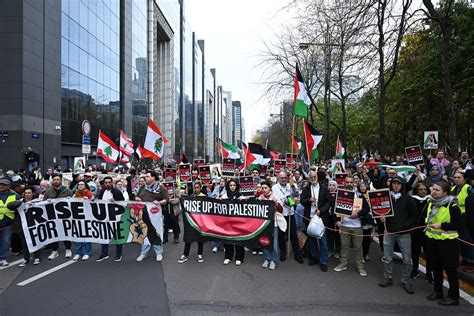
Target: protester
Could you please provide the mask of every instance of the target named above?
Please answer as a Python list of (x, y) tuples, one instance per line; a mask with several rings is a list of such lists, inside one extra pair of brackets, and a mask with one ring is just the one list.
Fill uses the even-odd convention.
[[(92, 249), (92, 244), (89, 242), (75, 242), (76, 253), (73, 258), (74, 261), (80, 260), (78, 259), (82, 257), (82, 260), (85, 261), (89, 259), (91, 255)], [(86, 187), (86, 183), (82, 180), (77, 183), (76, 190), (73, 196), (74, 198), (78, 198), (90, 200), (94, 199), (93, 193)]]
[[(124, 201), (124, 198), (122, 192), (118, 190), (113, 187), (113, 180), (111, 176), (106, 176), (103, 180), (104, 188), (100, 190), (96, 195), (96, 199), (101, 200), (112, 201), (110, 202), (119, 201)], [(108, 252), (109, 248), (109, 244), (101, 244), (101, 252), (100, 256), (96, 260), (96, 262), (100, 262), (109, 258)], [(114, 260), (115, 262), (119, 262), (122, 260), (123, 248), (123, 244), (116, 244), (116, 254)]]
[(10, 181), (6, 179), (0, 179), (0, 266), (8, 266), (9, 264), (6, 259), (10, 248), (11, 239), (13, 228), (14, 221), (15, 217), (15, 211), (7, 208), (7, 205), (12, 202), (18, 201), (21, 197), (17, 193), (10, 189)]
[[(331, 196), (328, 188), (318, 182), (318, 177), (316, 172), (310, 170), (309, 175), (310, 184), (303, 189), (301, 196), (301, 203), (304, 207), (304, 220), (307, 226), (311, 218), (315, 216), (320, 216), (325, 226), (329, 226)], [(327, 272), (328, 258), (328, 249), (326, 235), (325, 233), (319, 238), (309, 236), (308, 243), (309, 265), (313, 265), (320, 264), (321, 271)]]
[[(279, 257), (279, 247), (278, 242), (279, 228), (277, 224), (277, 220), (275, 218), (274, 223), (273, 245), (271, 249), (263, 249), (264, 262), (262, 264), (262, 268), (267, 268), (271, 270), (275, 269), (277, 265)], [(272, 192), (272, 186), (271, 182), (265, 180), (261, 184), (262, 190), (262, 194), (257, 198), (261, 201), (266, 200), (275, 202), (275, 210), (280, 213), (284, 210), (278, 199)], [(277, 216), (277, 214), (274, 215)]]
[[(459, 284), (457, 271), (459, 254), (459, 248), (457, 239), (459, 236), (458, 232), (462, 229), (462, 218), (461, 211), (456, 201), (451, 201), (449, 194), (449, 184), (443, 180), (434, 184), (431, 190), (431, 197), (428, 202), (427, 215), (426, 220), (427, 228), (425, 232), (426, 236), (427, 260), (433, 269), (434, 281), (434, 292), (427, 297), (428, 300), (438, 300), (439, 305), (459, 305)], [(443, 299), (443, 270), (446, 272), (449, 288), (447, 297)]]
[(412, 285), (410, 276), (412, 268), (411, 265), (411, 237), (408, 231), (413, 227), (417, 219), (416, 214), (414, 211), (417, 207), (413, 198), (406, 193), (405, 188), (405, 180), (398, 176), (392, 179), (390, 187), (390, 193), (395, 216), (385, 218), (381, 217), (381, 222), (386, 224), (386, 233), (392, 233), (384, 235), (384, 256), (386, 259), (385, 263), (384, 277), (383, 281), (379, 283), (379, 287), (387, 287), (393, 285), (393, 260), (395, 243), (397, 243), (401, 251), (403, 261), (402, 286), (405, 291), (410, 294), (414, 294), (414, 289)]
[(88, 172), (89, 173), (85, 173), (83, 177), (84, 182), (86, 183), (90, 191), (94, 194), (96, 194), (98, 190), (97, 185), (93, 180), (93, 174)]
[[(362, 237), (363, 231), (361, 217), (364, 217), (369, 211), (369, 207), (363, 198), (362, 210), (358, 210), (354, 209), (349, 217), (344, 217), (337, 221), (336, 226), (341, 230), (341, 250), (340, 263), (333, 270), (337, 272), (343, 271), (347, 269), (348, 259), (348, 254), (351, 243), (353, 244), (355, 254), (357, 271), (361, 277), (366, 277), (367, 273), (364, 266), (362, 246)], [(345, 190), (354, 191), (354, 179), (350, 176), (345, 177)]]
[[(168, 214), (169, 218), (166, 222), (168, 223), (168, 227), (165, 227), (164, 228), (164, 240), (168, 240), (168, 233), (167, 228), (171, 228), (173, 232), (173, 243), (179, 243), (179, 238), (181, 231), (179, 224), (179, 215), (181, 211), (180, 206), (181, 191), (180, 188), (176, 188), (174, 192), (174, 198), (170, 199), (168, 205), (169, 209)], [(166, 214), (165, 217), (166, 220)]]
[[(52, 178), (52, 186), (44, 192), (43, 200), (47, 200), (49, 202), (54, 199), (58, 199), (63, 198), (72, 197), (72, 191), (67, 187), (62, 185), (62, 174), (54, 174)], [(58, 250), (59, 246), (59, 242), (53, 242), (50, 246), (52, 251), (49, 257), (48, 255), (48, 260), (52, 260), (56, 259), (59, 255)], [(69, 241), (64, 241), (65, 249), (66, 247), (65, 254), (65, 258), (72, 258), (72, 253), (71, 249), (72, 243)]]
[[(179, 259), (178, 258), (178, 263), (180, 264), (186, 262), (187, 260), (188, 262), (191, 245), (192, 242), (186, 239), (186, 233), (184, 236), (185, 245), (183, 253)], [(203, 253), (204, 239), (202, 236), (198, 242), (197, 241), (198, 247), (198, 252), (197, 259), (198, 263), (202, 263), (204, 262)], [(205, 195), (201, 192), (202, 186), (202, 185), (198, 180), (194, 185), (193, 196), (198, 197), (205, 197)], [(183, 215), (183, 220), (185, 220), (184, 217)]]
[(327, 239), (328, 247), (329, 254), (327, 255), (330, 257), (334, 256), (334, 258), (339, 259), (340, 257), (341, 244), (339, 231), (335, 230), (336, 226), (334, 211), (335, 197), (337, 192), (338, 186), (336, 181), (330, 180), (328, 187), (331, 195), (330, 210), (330, 215), (331, 215), (328, 219), (328, 224), (330, 229), (326, 230), (325, 234)]
[[(370, 261), (369, 253), (370, 247), (372, 240), (372, 232), (374, 225), (376, 224), (369, 211), (365, 216), (361, 217), (361, 222), (363, 230), (363, 238), (362, 245), (364, 262)], [(369, 204), (368, 188), (365, 182), (360, 182), (357, 187), (358, 195), (366, 201), (367, 205)]]
[(125, 201), (127, 201), (129, 200), (129, 196), (128, 192), (124, 186), (124, 185), (123, 181), (119, 179), (115, 183), (115, 188), (121, 192), (123, 196)]
[(436, 153), (436, 157), (430, 159), (430, 164), (434, 166), (434, 165), (438, 165), (441, 174), (444, 175), (444, 174), (449, 175), (451, 172), (451, 164), (449, 160), (445, 158), (444, 151), (440, 150)]
[[(237, 266), (241, 265), (243, 261), (245, 256), (245, 252), (244, 247), (228, 243), (224, 243), (225, 254), (224, 259), (224, 265), (228, 265), (234, 257), (235, 252), (235, 263)], [(240, 185), (238, 179), (232, 179), (228, 181), (226, 189), (226, 195), (221, 199), (225, 200), (227, 199), (230, 200), (241, 200), (245, 199), (240, 190)]]
[(40, 155), (31, 148), (33, 147), (27, 147), (25, 151), (24, 152), (25, 158), (28, 166), (28, 170), (30, 173), (33, 169), (34, 168), (38, 166), (40, 159)]

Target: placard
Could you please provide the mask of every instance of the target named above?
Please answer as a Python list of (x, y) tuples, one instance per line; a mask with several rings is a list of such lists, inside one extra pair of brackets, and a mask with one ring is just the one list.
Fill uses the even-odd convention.
[(175, 183), (173, 182), (163, 182), (162, 184), (165, 188), (167, 191), (169, 200), (170, 199), (174, 199), (175, 197)]
[(177, 170), (174, 168), (165, 168), (165, 180), (169, 182), (175, 182), (176, 180)]
[(297, 153), (286, 153), (286, 156), (287, 168), (292, 170), (296, 168), (297, 157)]
[(287, 162), (286, 160), (281, 160), (279, 159), (274, 161), (274, 176), (277, 177), (281, 171), (285, 171), (286, 170), (286, 166)]
[(205, 164), (205, 160), (203, 159), (194, 159), (193, 162), (193, 166), (195, 167), (199, 167)]
[(393, 208), (390, 194), (389, 189), (383, 189), (379, 190), (368, 191), (368, 194), (371, 213), (373, 218), (390, 217), (394, 216)]
[(246, 197), (253, 197), (255, 193), (257, 184), (253, 182), (255, 181), (254, 180), (252, 176), (245, 176), (239, 178), (240, 188), (240, 192)]
[(225, 158), (223, 159), (222, 172), (223, 176), (231, 177), (234, 176), (234, 172), (236, 165), (236, 159), (229, 158)]
[(424, 164), (424, 160), (422, 150), (420, 145), (415, 145), (413, 146), (405, 147), (405, 151), (407, 159), (409, 165), (415, 166), (418, 165), (422, 165)]
[(345, 186), (345, 178), (347, 177), (347, 173), (340, 173), (335, 175), (335, 180), (338, 185), (339, 188)]
[(179, 173), (180, 181), (183, 182), (189, 182), (191, 179), (191, 164), (187, 163), (189, 164), (183, 164), (179, 165)]
[(211, 170), (209, 165), (203, 165), (198, 167), (199, 171), (199, 175), (203, 184), (210, 184), (212, 180), (211, 174)]
[(424, 149), (438, 149), (438, 141), (439, 143), (438, 131), (425, 131), (424, 134)]
[(268, 170), (268, 166), (266, 165), (264, 165), (260, 167), (260, 178), (264, 179), (266, 176)]
[(355, 193), (356, 192), (347, 190), (339, 189), (337, 192), (336, 196), (334, 212), (336, 214), (344, 217), (351, 216), (354, 206)]
[(333, 175), (333, 176), (340, 173), (346, 174), (345, 165), (345, 160), (343, 159), (332, 159), (331, 162), (331, 171)]

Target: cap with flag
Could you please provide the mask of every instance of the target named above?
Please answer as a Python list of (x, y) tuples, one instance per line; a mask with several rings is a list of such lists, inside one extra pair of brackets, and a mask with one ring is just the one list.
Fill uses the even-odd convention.
[(224, 142), (219, 138), (217, 138), (218, 148), (222, 155), (222, 158), (226, 158), (239, 159), (240, 157), (239, 153), (238, 155), (238, 150), (237, 146), (233, 145), (230, 145)]
[(168, 139), (164, 137), (159, 129), (153, 121), (149, 118), (149, 122), (143, 150), (143, 157), (147, 157), (156, 160), (161, 159), (164, 153), (164, 144), (168, 142)]
[(137, 155), (140, 161), (142, 159), (143, 155), (143, 150), (140, 144), (139, 144), (136, 149), (135, 152)]
[(121, 129), (120, 134), (120, 151), (121, 151), (123, 155), (130, 156), (132, 155), (134, 151), (133, 148), (133, 144), (127, 137), (123, 131)]
[(99, 134), (98, 141), (97, 153), (105, 160), (109, 163), (115, 163), (119, 155), (119, 151), (115, 143), (103, 133), (100, 130)]
[(292, 143), (294, 152), (298, 154), (298, 156), (301, 152), (302, 148), (302, 140), (298, 137), (295, 135), (291, 134)]
[(298, 65), (296, 65), (296, 70), (294, 82), (294, 115), (297, 116), (306, 118), (308, 115), (308, 109), (311, 104), (311, 102), (305, 87), (303, 78), (299, 70)]
[(344, 147), (342, 147), (342, 143), (340, 142), (339, 135), (338, 136), (336, 146), (336, 157), (339, 159), (343, 158), (345, 151)]
[(308, 158), (308, 162), (311, 163), (315, 160), (318, 159), (319, 156), (317, 148), (318, 145), (322, 139), (323, 135), (316, 129), (312, 126), (305, 120), (304, 121), (304, 129), (305, 133), (306, 147)]

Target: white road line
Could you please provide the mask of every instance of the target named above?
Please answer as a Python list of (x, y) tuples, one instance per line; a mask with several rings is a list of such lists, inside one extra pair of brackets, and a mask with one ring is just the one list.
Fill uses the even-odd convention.
[(55, 267), (45, 271), (28, 279), (21, 282), (16, 285), (20, 286), (24, 286), (29, 284), (39, 279), (55, 272), (72, 264), (76, 262), (77, 261), (71, 260), (67, 262), (66, 262)]
[(24, 261), (22, 260), (24, 259), (22, 259), (9, 263), (9, 265), (4, 267), (0, 267), (0, 270), (6, 269), (10, 267), (14, 266)]

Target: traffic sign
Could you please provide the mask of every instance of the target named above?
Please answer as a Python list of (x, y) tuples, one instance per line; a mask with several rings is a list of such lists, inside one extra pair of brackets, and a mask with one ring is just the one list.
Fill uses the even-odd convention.
[(32, 139), (39, 139), (40, 138), (40, 134), (36, 132), (32, 132), (31, 135)]
[(90, 154), (91, 152), (91, 145), (89, 144), (83, 144), (82, 147), (82, 153), (85, 154)]
[(83, 135), (82, 144), (86, 145), (90, 145), (90, 135)]
[(9, 132), (7, 131), (0, 131), (0, 138), (8, 138), (9, 136)]

